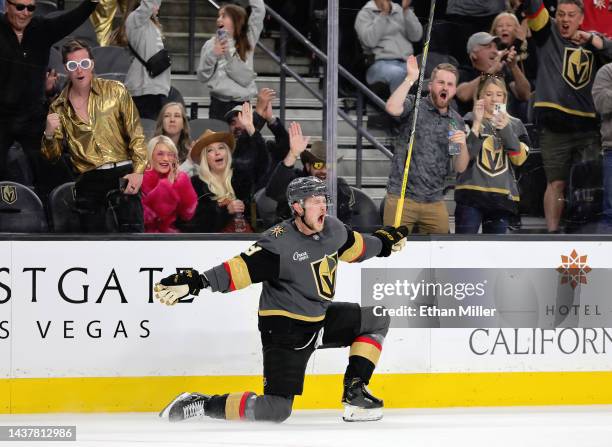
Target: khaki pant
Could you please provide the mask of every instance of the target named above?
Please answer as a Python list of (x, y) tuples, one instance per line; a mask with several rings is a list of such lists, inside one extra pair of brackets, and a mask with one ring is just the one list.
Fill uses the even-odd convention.
[[(413, 228), (416, 224), (418, 234), (449, 234), (449, 223), (448, 212), (445, 203), (441, 201), (429, 203), (419, 203), (405, 197), (400, 224), (407, 226), (410, 232), (413, 233)], [(395, 214), (399, 198), (398, 195), (386, 194), (383, 221), (384, 225), (394, 225)]]

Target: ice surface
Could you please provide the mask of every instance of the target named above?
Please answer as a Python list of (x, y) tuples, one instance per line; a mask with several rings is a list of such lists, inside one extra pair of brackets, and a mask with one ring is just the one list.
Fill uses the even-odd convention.
[(111, 447), (120, 446), (141, 447), (145, 446), (192, 447), (258, 447), (269, 446), (296, 447), (345, 446), (356, 447), (419, 446), (472, 447), (523, 447), (527, 446), (542, 447), (612, 447), (612, 406), (582, 406), (578, 407), (528, 407), (385, 410), (383, 420), (376, 422), (346, 423), (341, 420), (342, 410), (308, 411), (295, 411), (287, 421), (281, 424), (229, 422), (205, 418), (172, 424), (159, 418), (152, 413), (0, 415), (0, 425), (77, 425), (77, 442), (20, 442), (16, 443), (0, 442), (0, 446), (90, 446)]

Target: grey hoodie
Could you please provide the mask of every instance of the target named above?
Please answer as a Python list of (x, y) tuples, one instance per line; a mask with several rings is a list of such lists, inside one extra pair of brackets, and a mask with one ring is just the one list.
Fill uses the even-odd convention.
[[(211, 95), (223, 101), (245, 101), (257, 95), (257, 88), (254, 80), (243, 85), (234, 80), (228, 72), (229, 59), (233, 59), (234, 66), (239, 70), (255, 74), (253, 70), (253, 60), (254, 50), (248, 52), (246, 61), (242, 61), (236, 51), (234, 38), (228, 37), (228, 43), (230, 50), (229, 58), (215, 55), (213, 51), (216, 36), (205, 42), (201, 50), (200, 61), (197, 71), (198, 79), (202, 82), (207, 83)], [(248, 0), (252, 10), (248, 23), (248, 29), (247, 33), (249, 42), (254, 49), (263, 28), (263, 22), (265, 15), (265, 6), (263, 0)]]
[(411, 42), (417, 42), (422, 38), (423, 28), (412, 9), (404, 11), (401, 6), (395, 3), (391, 3), (392, 7), (391, 13), (387, 15), (382, 15), (375, 2), (371, 0), (359, 11), (355, 23), (355, 29), (365, 53), (374, 55), (376, 60), (391, 59), (400, 59), (405, 60), (408, 56), (413, 54), (414, 50)]
[[(131, 12), (126, 20), (126, 32), (129, 43), (142, 59), (146, 61), (159, 51), (164, 48), (161, 31), (151, 20), (154, 7), (159, 7), (162, 0), (142, 0), (138, 8)], [(125, 84), (132, 96), (153, 95), (168, 95), (171, 82), (171, 69), (169, 68), (154, 78), (149, 76), (143, 64), (134, 58), (126, 76)]]
[(601, 116), (601, 126), (602, 146), (608, 150), (612, 150), (612, 63), (608, 63), (599, 70), (596, 75), (592, 90), (592, 94), (596, 110)]

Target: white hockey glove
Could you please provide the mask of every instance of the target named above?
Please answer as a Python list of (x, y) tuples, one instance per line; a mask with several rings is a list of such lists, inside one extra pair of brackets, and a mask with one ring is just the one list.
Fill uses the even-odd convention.
[(188, 269), (180, 273), (171, 275), (163, 279), (154, 285), (155, 297), (162, 303), (170, 306), (175, 304), (182, 298), (189, 295), (198, 295), (200, 290), (209, 287), (209, 283), (205, 275), (201, 275), (195, 269)]

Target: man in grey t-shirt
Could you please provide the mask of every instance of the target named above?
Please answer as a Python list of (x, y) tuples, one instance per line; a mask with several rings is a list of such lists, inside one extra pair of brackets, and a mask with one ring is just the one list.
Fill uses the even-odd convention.
[[(463, 121), (460, 115), (449, 107), (456, 92), (458, 75), (457, 69), (451, 64), (439, 64), (432, 72), (429, 89), (430, 94), (420, 102), (415, 136), (402, 213), (401, 225), (406, 225), (411, 232), (416, 224), (419, 233), (434, 234), (445, 234), (449, 232), (448, 213), (443, 198), (444, 182), (448, 172), (449, 161), (452, 157), (455, 171), (462, 172), (466, 169), (469, 159)], [(413, 83), (418, 79), (419, 70), (415, 57), (409, 56), (407, 63), (407, 77), (387, 101), (386, 108), (388, 113), (401, 119), (402, 129), (393, 159), (387, 189), (383, 221), (387, 225), (393, 224), (402, 185), (415, 104), (415, 97), (407, 94)], [(449, 142), (459, 146), (459, 154), (449, 155)]]

